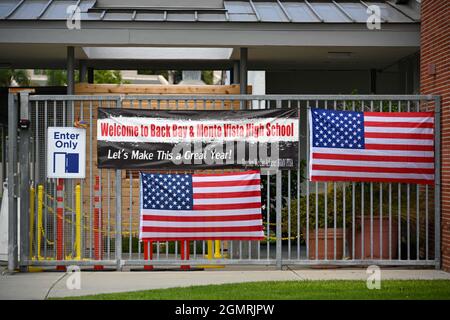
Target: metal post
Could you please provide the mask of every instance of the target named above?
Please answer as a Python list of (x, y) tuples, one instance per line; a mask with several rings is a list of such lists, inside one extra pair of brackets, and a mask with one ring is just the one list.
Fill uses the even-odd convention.
[(116, 250), (117, 271), (121, 271), (122, 248), (122, 230), (121, 222), (122, 224), (121, 213), (121, 209), (122, 205), (121, 200), (121, 170), (116, 170), (116, 228), (115, 232)]
[(93, 84), (94, 82), (94, 70), (91, 66), (90, 68), (87, 68), (87, 81), (89, 84)]
[[(122, 183), (121, 170), (116, 170), (116, 179), (115, 183), (116, 187), (116, 228), (115, 232), (116, 250), (116, 259), (117, 263), (116, 267), (117, 271), (121, 271), (122, 265), (121, 267), (122, 251), (122, 204), (121, 200), (122, 196), (121, 189), (122, 191)], [(121, 97), (117, 100), (116, 107), (121, 109)]]
[(86, 60), (80, 60), (79, 63), (80, 65), (79, 70), (79, 81), (80, 83), (84, 83), (87, 82), (87, 77), (88, 71), (87, 67)]
[(240, 57), (239, 72), (240, 90), (240, 94), (247, 94), (247, 87), (248, 83), (247, 72), (248, 50), (247, 48), (246, 48), (240, 48)]
[(67, 94), (69, 95), (73, 95), (75, 90), (74, 91), (75, 79), (75, 62), (74, 47), (70, 46), (68, 47), (67, 48), (67, 66), (66, 64), (67, 70)]
[(370, 72), (370, 93), (372, 94), (376, 94), (377, 90), (377, 70), (375, 69), (371, 69)]
[(29, 225), (30, 211), (30, 198), (29, 194), (30, 190), (30, 161), (29, 157), (30, 151), (30, 142), (31, 134), (29, 126), (29, 107), (28, 92), (20, 92), (20, 122), (21, 120), (20, 137), (21, 141), (19, 146), (20, 162), (20, 203), (21, 201), (20, 210), (20, 271), (24, 272), (27, 271), (27, 261), (30, 253), (29, 240), (30, 235), (29, 231), (30, 223)]
[(18, 264), (18, 251), (17, 242), (18, 238), (17, 213), (16, 176), (17, 178), (17, 139), (18, 119), (17, 96), (10, 93), (8, 97), (8, 177), (8, 252), (8, 271), (13, 273), (16, 269)]
[(282, 270), (282, 227), (281, 229), (282, 217), (281, 213), (282, 207), (282, 190), (281, 186), (282, 180), (282, 174), (281, 170), (277, 170), (276, 173), (276, 265), (277, 269)]
[[(3, 126), (1, 126), (1, 137), (0, 135), (1, 143), (1, 160), (0, 160), (2, 164), (1, 170), (1, 174), (2, 180), (3, 182), (5, 180), (7, 175), (6, 168), (6, 152), (7, 148), (6, 143), (6, 137), (7, 133), (6, 132), (6, 128)], [(3, 195), (3, 187), (1, 187), (0, 194), (1, 195)]]
[(232, 73), (232, 84), (239, 84), (240, 68), (240, 66), (239, 61), (234, 61)]
[(434, 100), (435, 104), (434, 108), (435, 114), (435, 169), (435, 184), (434, 189), (435, 195), (434, 199), (435, 215), (435, 264), (436, 269), (440, 269), (441, 265), (441, 199), (441, 167), (441, 158), (440, 160), (441, 155), (440, 151), (441, 147), (441, 128), (440, 119), (441, 105), (441, 101), (439, 96), (435, 96)]

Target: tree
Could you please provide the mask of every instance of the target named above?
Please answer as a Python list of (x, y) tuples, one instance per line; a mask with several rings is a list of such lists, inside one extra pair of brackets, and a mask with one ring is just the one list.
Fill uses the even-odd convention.
[(105, 84), (103, 83), (110, 84), (119, 84), (124, 83), (120, 71), (116, 70), (95, 70), (94, 73), (94, 83), (99, 84)]
[(26, 71), (27, 70), (17, 69), (1, 69), (0, 72), (0, 87), (8, 87), (12, 85), (14, 80), (19, 86), (29, 86), (30, 84), (30, 80)]
[[(118, 84), (125, 83), (122, 78), (120, 71), (116, 70), (94, 70), (94, 82), (97, 84), (101, 84), (105, 83), (110, 84)], [(45, 73), (47, 76), (47, 85), (52, 86), (62, 86), (67, 85), (67, 74), (66, 70), (46, 70)], [(77, 71), (75, 74), (75, 82), (79, 82), (79, 74)]]
[(65, 86), (67, 83), (67, 72), (64, 70), (46, 70), (45, 73), (47, 76), (47, 85), (50, 86)]

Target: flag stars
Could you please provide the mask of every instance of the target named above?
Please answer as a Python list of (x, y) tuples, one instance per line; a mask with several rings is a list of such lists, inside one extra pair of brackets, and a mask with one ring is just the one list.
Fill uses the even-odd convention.
[(353, 149), (360, 148), (364, 148), (363, 142), (364, 140), (364, 124), (363, 113), (351, 111), (341, 111), (337, 112), (334, 110), (314, 110), (312, 113), (312, 131), (313, 145), (314, 147), (335, 148), (349, 148)]
[(173, 174), (169, 175), (163, 174), (141, 174), (142, 184), (142, 205), (143, 209), (166, 210), (187, 210), (191, 209), (193, 204), (192, 193), (192, 176), (188, 175)]

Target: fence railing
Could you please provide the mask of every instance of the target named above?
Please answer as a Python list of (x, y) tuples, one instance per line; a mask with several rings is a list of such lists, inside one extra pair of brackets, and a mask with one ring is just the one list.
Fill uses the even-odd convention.
[[(21, 157), (21, 175), (27, 170), (29, 177), (26, 182), (22, 176), (20, 191), (11, 187), (10, 197), (29, 198), (29, 208), (21, 208), (21, 228), (20, 244), (21, 252), (19, 264), (43, 266), (58, 265), (112, 266), (119, 269), (126, 266), (157, 266), (249, 264), (282, 266), (287, 265), (414, 265), (439, 267), (440, 263), (440, 117), (440, 99), (434, 96), (360, 95), (224, 95), (196, 96), (192, 95), (156, 96), (143, 95), (73, 96), (32, 95), (20, 100), (22, 107), (26, 101), (30, 119), (29, 138), (25, 133), (26, 129), (20, 130), (20, 139), (29, 139), (28, 150), (19, 144), (19, 151), (10, 146), (9, 152), (28, 153)], [(96, 111), (97, 107), (161, 109), (241, 109), (298, 108), (300, 112), (300, 128), (299, 167), (291, 170), (261, 170), (262, 208), (265, 239), (260, 241), (224, 241), (154, 242), (149, 245), (139, 242), (139, 176), (135, 170), (98, 169), (96, 165)], [(306, 111), (311, 108), (380, 112), (435, 111), (435, 185), (371, 182), (309, 182), (309, 128)], [(53, 126), (73, 126), (75, 121), (83, 121), (87, 124), (86, 179), (64, 180), (63, 203), (57, 203), (58, 180), (47, 178), (46, 146), (47, 128)], [(63, 259), (57, 259), (57, 247), (62, 245)], [(15, 166), (9, 166), (9, 177), (16, 176)], [(10, 96), (10, 108), (19, 103)], [(78, 185), (80, 191), (78, 212), (76, 190)], [(62, 214), (58, 214), (57, 206), (63, 206)], [(10, 124), (9, 135), (14, 135), (14, 130)], [(81, 239), (77, 238), (77, 230), (81, 230)]]

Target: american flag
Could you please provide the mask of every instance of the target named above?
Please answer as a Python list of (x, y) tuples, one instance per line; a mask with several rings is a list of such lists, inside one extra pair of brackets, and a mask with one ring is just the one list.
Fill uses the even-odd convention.
[(183, 240), (262, 240), (264, 236), (262, 224), (260, 172), (253, 170), (242, 172), (232, 172), (212, 174), (163, 174), (141, 173), (140, 177), (141, 185), (141, 206), (140, 239), (158, 241)]
[(311, 109), (309, 113), (309, 121), (311, 130), (310, 139), (310, 181), (360, 181), (383, 182), (395, 182), (425, 184), (432, 184), (434, 180), (434, 114), (430, 112), (363, 112)]

